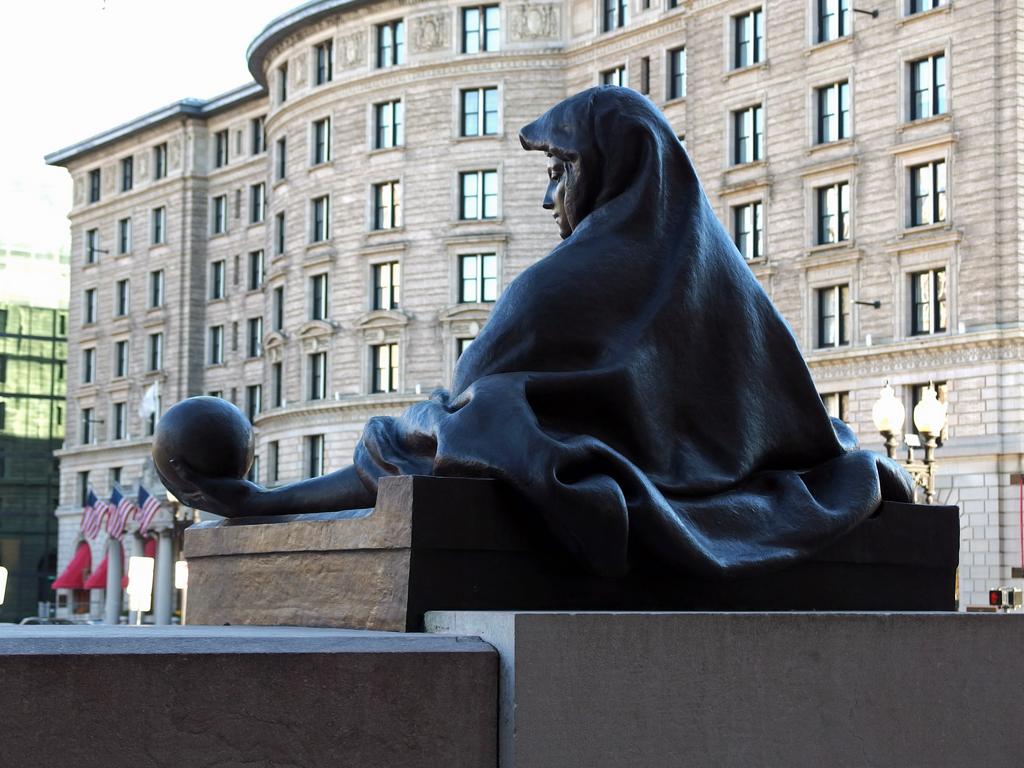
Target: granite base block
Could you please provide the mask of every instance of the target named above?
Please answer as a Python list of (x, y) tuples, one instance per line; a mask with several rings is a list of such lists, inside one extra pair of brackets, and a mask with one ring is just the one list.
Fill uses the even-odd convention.
[(630, 573), (618, 578), (592, 574), (568, 557), (540, 527), (540, 517), (495, 480), (402, 476), (382, 478), (375, 509), (272, 518), (253, 518), (202, 524), (185, 531), (185, 552), (190, 565), (189, 623), (326, 626), (399, 631), (420, 631), (427, 610), (635, 610), (658, 611), (709, 610), (953, 610), (960, 522), (956, 507), (883, 504), (876, 515), (807, 560), (775, 571), (728, 578), (701, 576), (638, 556)]
[(0, 767), (71, 766), (78, 768), (248, 768), (253, 766), (407, 768), (493, 768), (496, 762), (497, 655), (479, 639), (297, 628), (217, 627), (51, 627), (0, 627)]
[(426, 616), (430, 631), (476, 634), (496, 647), (501, 656), (500, 768), (662, 768), (669, 766), (797, 768), (926, 768), (953, 767), (1018, 768), (1024, 754), (1024, 731), (1016, 720), (1024, 671), (1024, 614), (892, 613), (592, 613), (437, 612)]

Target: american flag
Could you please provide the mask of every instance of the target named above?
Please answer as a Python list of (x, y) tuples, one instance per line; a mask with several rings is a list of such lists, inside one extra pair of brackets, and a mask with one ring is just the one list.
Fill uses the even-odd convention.
[(124, 496), (116, 485), (111, 496), (110, 503), (113, 507), (113, 512), (108, 516), (107, 531), (110, 536), (118, 540), (123, 538), (127, 521), (132, 518), (138, 510), (136, 506), (129, 498)]
[(154, 497), (140, 484), (138, 495), (139, 508), (140, 512), (137, 518), (139, 522), (139, 534), (145, 537), (149, 526), (160, 507), (160, 501)]
[(80, 529), (87, 538), (95, 539), (103, 527), (104, 518), (109, 512), (111, 508), (109, 503), (98, 498), (90, 487), (87, 494), (86, 503), (84, 507)]

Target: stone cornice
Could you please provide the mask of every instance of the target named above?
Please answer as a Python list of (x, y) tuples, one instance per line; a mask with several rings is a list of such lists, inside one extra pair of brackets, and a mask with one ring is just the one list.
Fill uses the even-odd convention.
[(322, 427), (344, 423), (343, 419), (337, 417), (356, 417), (366, 419), (387, 410), (403, 409), (415, 403), (427, 399), (425, 395), (408, 394), (371, 395), (351, 396), (336, 400), (310, 401), (266, 411), (257, 416), (254, 426), (268, 431), (287, 427), (302, 426), (313, 426)]
[(868, 376), (880, 378), (889, 377), (902, 371), (924, 371), (987, 361), (1024, 360), (1024, 329), (946, 334), (870, 346), (854, 347), (833, 351), (813, 353), (805, 358), (817, 381), (862, 378)]

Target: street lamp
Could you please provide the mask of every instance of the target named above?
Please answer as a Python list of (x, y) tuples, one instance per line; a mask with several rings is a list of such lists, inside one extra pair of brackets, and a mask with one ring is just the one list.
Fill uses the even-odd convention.
[[(947, 416), (947, 406), (939, 401), (933, 383), (922, 392), (922, 399), (915, 407), (913, 413), (914, 424), (924, 441), (924, 461), (916, 461), (913, 448), (921, 446), (921, 439), (916, 435), (910, 434), (904, 435), (904, 442), (907, 448), (907, 455), (903, 465), (914, 481), (915, 485), (923, 488), (925, 492), (925, 502), (930, 505), (934, 500), (935, 451), (938, 437), (946, 426)], [(890, 459), (896, 459), (896, 451), (899, 446), (898, 435), (906, 419), (906, 413), (903, 405), (896, 397), (893, 389), (886, 381), (878, 399), (871, 410), (876, 427), (885, 439), (886, 450)]]
[(896, 459), (896, 451), (899, 445), (897, 436), (902, 428), (905, 421), (905, 409), (903, 405), (895, 396), (895, 391), (889, 383), (885, 381), (879, 398), (872, 407), (872, 417), (876, 427), (886, 439), (885, 443), (888, 456), (892, 459)]

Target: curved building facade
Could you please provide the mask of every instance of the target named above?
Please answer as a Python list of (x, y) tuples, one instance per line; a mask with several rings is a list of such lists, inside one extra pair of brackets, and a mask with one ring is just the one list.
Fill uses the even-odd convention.
[(369, 415), (394, 413), (449, 381), (457, 355), (478, 333), (503, 286), (557, 243), (557, 229), (540, 206), (545, 184), (545, 159), (518, 146), (517, 130), (561, 98), (601, 82), (627, 86), (649, 95), (685, 142), (720, 218), (798, 337), (827, 404), (870, 444), (882, 445), (869, 416), (883, 379), (889, 378), (910, 408), (927, 382), (937, 382), (950, 407), (948, 438), (940, 452), (939, 501), (962, 505), (965, 532), (961, 574), (964, 602), (976, 602), (1021, 559), (1010, 474), (1021, 470), (1024, 301), (1020, 298), (1019, 221), (1005, 201), (1017, 199), (1024, 132), (1004, 105), (1017, 102), (1016, 21), (979, 0), (889, 0), (875, 19), (836, 0), (570, 0), (489, 3), (319, 0), (272, 20), (247, 51), (254, 82), (209, 101), (182, 101), (48, 156), (48, 162), (66, 167), (74, 180), (72, 286), (69, 325), (67, 436), (61, 457), (61, 568), (75, 550), (84, 495), (155, 482), (146, 466), (154, 419), (140, 404), (158, 394), (157, 410), (193, 394), (217, 394), (247, 410), (258, 429), (256, 478), (264, 485), (290, 481), (344, 466)]

